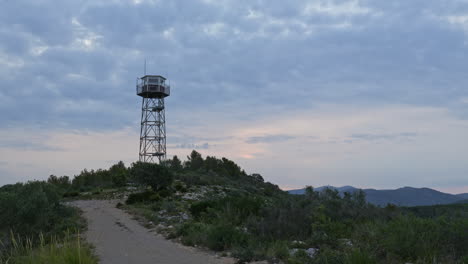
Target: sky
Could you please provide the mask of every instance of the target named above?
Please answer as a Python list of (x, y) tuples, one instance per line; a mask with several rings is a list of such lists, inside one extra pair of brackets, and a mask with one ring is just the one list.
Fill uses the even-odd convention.
[(285, 189), (327, 185), (385, 189), (407, 186), (432, 188), (453, 193), (468, 192), (468, 1), (404, 0), (382, 1), (372, 0), (268, 0), (90, 0), (86, 1), (18, 0), (0, 0), (0, 185), (35, 179), (46, 179), (50, 174), (74, 176), (84, 169), (106, 168), (120, 160), (128, 165), (138, 159), (141, 100), (135, 93), (135, 80), (142, 75), (146, 58), (148, 74), (161, 74), (170, 80), (171, 96), (166, 99), (168, 156), (178, 155), (184, 159), (194, 148), (205, 156), (226, 157), (235, 161), (249, 173), (260, 173), (266, 179)]

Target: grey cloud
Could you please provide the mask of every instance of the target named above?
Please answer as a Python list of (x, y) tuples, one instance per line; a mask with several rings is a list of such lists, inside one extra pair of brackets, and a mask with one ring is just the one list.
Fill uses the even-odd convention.
[(252, 144), (263, 143), (271, 143), (282, 142), (290, 140), (295, 138), (294, 136), (286, 135), (264, 135), (266, 136), (261, 136), (249, 137), (246, 141), (246, 143)]
[[(173, 96), (168, 99), (168, 107), (175, 118), (195, 109), (209, 108), (232, 119), (250, 119), (253, 113), (271, 115), (268, 111), (258, 113), (257, 109), (274, 108), (302, 109), (312, 107), (315, 102), (370, 104), (384, 104), (401, 103), (413, 105), (427, 105), (451, 108), (453, 99), (466, 95), (466, 83), (465, 70), (468, 65), (468, 56), (465, 50), (465, 33), (437, 17), (456, 14), (467, 8), (463, 3), (442, 4), (437, 1), (399, 1), (393, 2), (359, 1), (360, 5), (371, 11), (367, 14), (335, 16), (324, 13), (302, 14), (307, 1), (272, 1), (268, 3), (247, 1), (227, 1), (211, 4), (198, 1), (163, 1), (134, 5), (129, 2), (54, 2), (8, 1), (2, 4), (0, 20), (0, 55), (5, 52), (10, 58), (25, 61), (22, 67), (3, 67), (0, 71), (1, 93), (9, 100), (16, 99), (19, 103), (0, 106), (1, 110), (12, 114), (0, 116), (0, 125), (15, 124), (15, 120), (72, 128), (107, 129), (133, 125), (138, 117), (139, 100), (134, 93), (134, 79), (141, 73), (144, 57), (149, 59), (152, 73), (169, 73), (173, 86)], [(87, 50), (74, 46), (77, 37), (82, 37), (83, 30), (99, 36), (94, 47)], [(102, 105), (102, 108), (84, 109), (57, 107), (69, 101), (89, 107), (89, 102)], [(49, 48), (40, 55), (31, 55), (29, 50), (40, 43)], [(207, 33), (217, 22), (221, 25), (218, 34)], [(247, 17), (252, 11), (264, 16), (257, 19)], [(23, 115), (21, 109), (34, 109), (34, 113)], [(72, 23), (72, 18), (82, 24), (82, 30)], [(350, 1), (331, 1), (338, 5)], [(348, 22), (347, 28), (336, 26)]]
[(199, 145), (191, 143), (183, 143), (175, 146), (175, 148), (184, 149), (208, 149), (212, 146), (207, 143), (204, 143)]
[[(350, 136), (353, 139), (359, 140), (372, 141), (387, 140), (387, 141), (403, 139), (411, 139), (418, 136), (418, 133), (406, 132), (405, 133), (385, 134), (365, 134), (367, 133), (359, 134), (354, 134)], [(347, 140), (351, 142), (349, 142), (350, 144), (353, 141)]]
[(211, 137), (199, 137), (188, 135), (184, 135), (180, 136), (172, 136), (167, 139), (170, 140), (170, 143), (189, 144), (186, 142), (200, 142), (207, 141), (212, 142), (223, 141), (228, 140), (234, 138), (231, 136), (227, 136), (215, 137), (217, 136)]
[(62, 148), (50, 146), (42, 143), (37, 142), (33, 142), (13, 141), (9, 140), (9, 141), (0, 142), (0, 148), (5, 148), (22, 150), (43, 151), (64, 151), (64, 149)]

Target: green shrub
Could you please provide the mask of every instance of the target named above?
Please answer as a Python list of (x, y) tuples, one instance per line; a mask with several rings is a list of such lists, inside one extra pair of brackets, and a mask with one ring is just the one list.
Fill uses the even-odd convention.
[(272, 243), (270, 243), (267, 249), (266, 256), (270, 258), (271, 259), (287, 259), (289, 256), (289, 250), (288, 245), (286, 241), (275, 241)]
[(181, 242), (185, 245), (191, 246), (200, 245), (205, 245), (207, 240), (208, 226), (202, 223), (187, 222), (183, 224), (177, 229), (176, 234), (181, 237)]
[(189, 210), (191, 214), (195, 219), (199, 219), (202, 215), (202, 214), (207, 212), (208, 208), (212, 208), (216, 206), (216, 202), (212, 200), (203, 200), (205, 201), (201, 201), (193, 203), (189, 208)]
[(169, 213), (173, 213), (177, 211), (177, 203), (173, 201), (167, 201), (167, 200), (162, 202), (160, 208), (164, 210)]
[(377, 263), (374, 258), (374, 257), (369, 254), (369, 253), (362, 250), (356, 249), (346, 256), (346, 264), (373, 264)]
[(171, 192), (169, 190), (165, 189), (158, 191), (159, 196), (165, 198), (171, 196)]
[(329, 264), (344, 264), (346, 260), (346, 256), (342, 252), (325, 247), (326, 248), (322, 248), (319, 252), (318, 255), (313, 258), (313, 263), (320, 264), (326, 263)]
[(75, 191), (70, 191), (65, 193), (64, 192), (63, 197), (66, 198), (71, 197), (75, 197), (79, 196), (79, 192)]
[(60, 191), (55, 185), (44, 182), (35, 181), (24, 184), (20, 183), (14, 185), (10, 185), (0, 188), (0, 230), (11, 230), (21, 236), (28, 236), (37, 235), (40, 233), (47, 235), (60, 233), (67, 229), (74, 229), (79, 227), (76, 221), (78, 214), (75, 208), (68, 207), (60, 203), (62, 195)]
[(155, 193), (151, 191), (144, 191), (146, 192), (137, 193), (133, 193), (129, 195), (125, 203), (131, 205), (129, 204), (141, 203), (150, 201), (152, 196), (156, 194)]
[(151, 194), (148, 199), (151, 202), (157, 202), (161, 200), (161, 196), (157, 193), (153, 193), (155, 194)]
[(287, 259), (287, 263), (290, 264), (305, 264), (312, 263), (312, 258), (309, 257), (305, 250), (301, 249)]
[(207, 234), (207, 238), (206, 245), (211, 249), (217, 251), (221, 251), (230, 248), (234, 245), (241, 245), (247, 243), (247, 236), (234, 227), (234, 226), (222, 224), (219, 224), (214, 226), (210, 226)]
[(146, 186), (150, 186), (154, 191), (158, 191), (166, 188), (171, 186), (173, 179), (173, 175), (171, 171), (166, 167), (158, 164), (152, 163), (137, 162), (133, 164), (131, 170), (130, 168), (130, 173), (135, 181), (141, 184)]
[(249, 262), (253, 260), (255, 260), (255, 254), (253, 250), (249, 245), (244, 245), (246, 246), (235, 246), (232, 250), (232, 255), (236, 258), (238, 259), (238, 263), (242, 263)]
[(174, 189), (177, 191), (182, 192), (186, 192), (186, 189), (183, 183), (179, 181), (178, 181), (174, 183)]
[(46, 243), (43, 236), (39, 237), (40, 244), (36, 247), (33, 246), (32, 239), (20, 240), (22, 239), (13, 239), (13, 246), (10, 252), (4, 256), (0, 256), (0, 263), (21, 264), (97, 264), (98, 262), (97, 258), (93, 255), (90, 246), (82, 243), (79, 236), (74, 236), (66, 235), (64, 239), (60, 240), (53, 237), (49, 239), (50, 243)]

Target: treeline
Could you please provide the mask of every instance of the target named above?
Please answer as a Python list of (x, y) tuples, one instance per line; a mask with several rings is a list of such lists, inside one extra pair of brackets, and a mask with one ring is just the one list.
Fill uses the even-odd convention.
[(85, 169), (79, 174), (72, 179), (68, 176), (62, 176), (58, 177), (54, 175), (50, 175), (47, 182), (63, 190), (69, 191), (80, 192), (89, 191), (98, 188), (102, 188), (123, 187), (128, 183), (129, 179), (129, 170), (122, 161), (117, 162), (119, 163), (113, 165), (108, 169), (89, 170)]
[[(251, 191), (259, 191), (259, 185), (265, 193), (281, 192), (277, 185), (269, 183), (264, 183), (263, 177), (259, 174), (255, 174), (249, 175), (234, 162), (224, 157), (220, 159), (215, 157), (209, 156), (203, 158), (201, 154), (193, 150), (185, 161), (181, 161), (177, 156), (165, 161), (159, 166), (153, 164), (138, 162), (133, 163), (128, 167), (121, 161), (107, 169), (89, 170), (85, 169), (71, 179), (69, 176), (59, 176), (52, 175), (48, 178), (47, 182), (56, 186), (65, 191), (64, 196), (76, 196), (81, 192), (93, 192), (108, 188), (120, 188), (128, 185), (146, 183), (145, 181), (163, 181), (168, 178), (182, 181), (189, 185), (233, 185), (242, 186)], [(160, 183), (166, 186), (170, 186), (171, 180), (165, 183)], [(165, 173), (158, 172), (159, 168), (164, 168)], [(152, 177), (149, 175), (160, 175), (156, 177)], [(164, 175), (170, 175), (165, 178)]]

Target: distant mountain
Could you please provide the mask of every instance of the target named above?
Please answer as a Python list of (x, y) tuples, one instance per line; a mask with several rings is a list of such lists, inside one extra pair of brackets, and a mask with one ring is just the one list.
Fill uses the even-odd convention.
[[(390, 190), (362, 189), (366, 194), (367, 201), (378, 206), (384, 206), (390, 203), (400, 206), (420, 206), (424, 205), (447, 204), (462, 202), (468, 199), (468, 194), (460, 194), (456, 195), (445, 193), (428, 188), (422, 188), (404, 187), (398, 189)], [(360, 189), (350, 186), (337, 187), (329, 186), (321, 186), (323, 187), (314, 188), (315, 191), (322, 191), (328, 188), (338, 190), (340, 194), (347, 192), (352, 193)], [(304, 194), (306, 189), (299, 189), (297, 190), (290, 190), (289, 193), (294, 194)]]
[(457, 194), (456, 196), (462, 199), (467, 199), (468, 201), (468, 193), (464, 193), (462, 194)]

